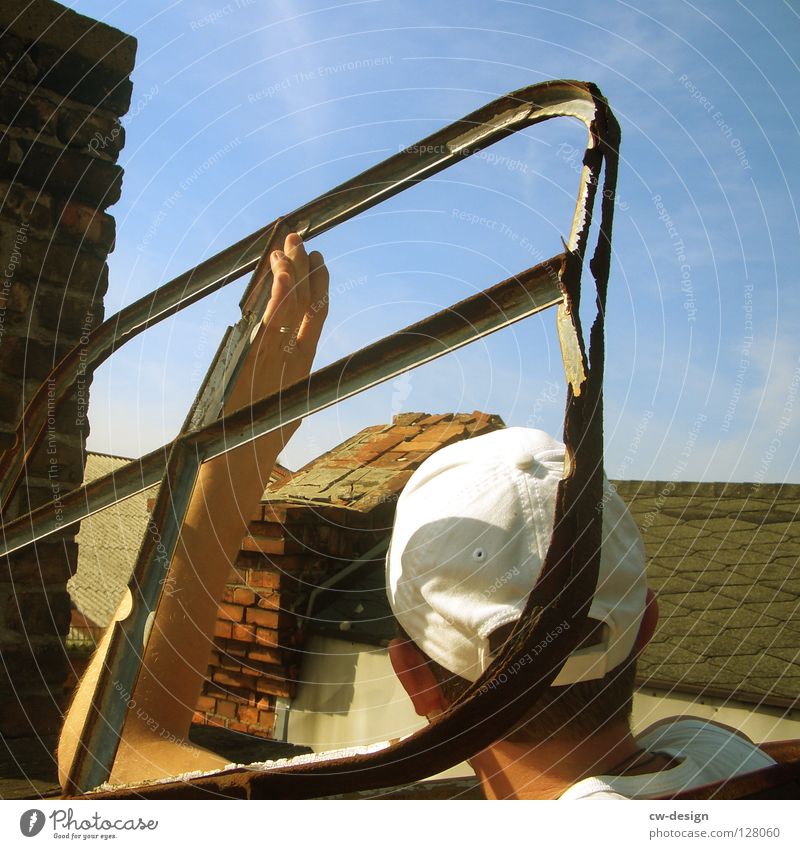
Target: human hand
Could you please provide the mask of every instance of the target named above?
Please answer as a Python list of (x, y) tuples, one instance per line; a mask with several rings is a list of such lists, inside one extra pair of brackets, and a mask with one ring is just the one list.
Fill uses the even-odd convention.
[(263, 275), (271, 269), (273, 276), (271, 295), (243, 366), (225, 405), (225, 413), (253, 403), (304, 378), (309, 374), (324, 323), (328, 313), (329, 291), (329, 274), (321, 254), (316, 251), (307, 254), (301, 237), (295, 232), (286, 237), (283, 250), (273, 250), (269, 257), (263, 257), (256, 274)]
[(279, 339), (284, 369), (283, 385), (287, 386), (309, 373), (328, 310), (329, 296), (329, 274), (322, 255), (316, 250), (307, 255), (302, 238), (298, 233), (291, 233), (285, 239), (283, 251), (273, 251), (269, 258), (273, 279), (271, 296), (262, 319), (264, 334)]

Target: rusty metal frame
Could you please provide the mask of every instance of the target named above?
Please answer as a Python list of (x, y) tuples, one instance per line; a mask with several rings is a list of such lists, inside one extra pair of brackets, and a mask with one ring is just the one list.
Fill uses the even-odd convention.
[[(269, 296), (269, 275), (261, 286), (251, 283), (242, 301), (243, 318), (227, 335), (178, 439), (122, 469), (62, 498), (58, 523), (51, 504), (6, 525), (1, 553), (11, 552), (163, 479), (152, 520), (161, 532), (158, 550), (152, 534), (143, 541), (130, 586), (135, 601), (129, 617), (115, 624), (108, 656), (88, 714), (67, 790), (84, 794), (109, 777), (127, 710), (123, 694), (134, 693), (142, 661), (133, 645), (141, 646), (149, 613), (156, 610), (200, 463), (555, 304), (568, 384), (564, 437), (570, 458), (559, 491), (554, 532), (543, 571), (514, 634), (490, 669), (443, 718), (389, 749), (353, 758), (292, 765), (265, 773), (237, 771), (192, 782), (198, 794), (310, 796), (404, 783), (450, 767), (483, 748), (523, 715), (532, 698), (551, 682), (574, 647), (575, 628), (537, 654), (537, 663), (525, 663), (536, 640), (564, 618), (585, 619), (597, 576), (601, 523), (603, 326), (619, 133), (616, 122), (597, 88), (588, 82), (557, 81), (524, 88), (498, 99), (249, 236), (122, 311), (91, 334), (89, 348), (68, 353), (47, 381), (56, 383), (59, 403), (68, 396), (81, 355), (92, 369), (136, 334), (258, 266), (258, 257), (286, 232), (299, 230), (307, 240), (516, 131), (554, 117), (575, 117), (587, 126), (589, 137), (569, 240), (563, 253), (321, 370), (281, 393), (219, 419), (226, 388), (246, 352), (251, 328)], [(48, 401), (42, 391), (28, 406), (17, 433), (17, 444), (1, 463), (3, 505), (11, 498), (44, 430)], [(586, 351), (579, 319), (580, 279), (601, 171), (605, 178), (598, 243), (590, 267), (596, 282), (598, 313)], [(504, 670), (520, 668), (511, 688)]]

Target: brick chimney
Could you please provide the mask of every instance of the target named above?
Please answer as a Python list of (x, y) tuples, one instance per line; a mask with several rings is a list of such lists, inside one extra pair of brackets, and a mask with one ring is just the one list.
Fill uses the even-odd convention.
[[(133, 38), (48, 0), (4, 0), (0, 9), (0, 308), (0, 452), (11, 447), (22, 410), (58, 360), (102, 322), (108, 277), (107, 256), (114, 244), (115, 223), (105, 210), (120, 198), (122, 169), (115, 164), (125, 138), (119, 119), (129, 108), (136, 44)], [(0, 574), (0, 733), (4, 738), (33, 737), (54, 733), (60, 726), (67, 666), (63, 642), (70, 624), (70, 603), (65, 584), (76, 568), (75, 525), (60, 535), (1, 560)], [(5, 518), (11, 518), (57, 498), (82, 482), (91, 373), (80, 376), (72, 400), (48, 422), (47, 434)]]

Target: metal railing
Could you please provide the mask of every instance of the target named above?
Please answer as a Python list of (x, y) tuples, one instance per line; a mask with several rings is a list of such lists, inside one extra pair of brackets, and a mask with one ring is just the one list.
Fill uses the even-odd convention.
[[(200, 464), (554, 305), (558, 307), (557, 322), (568, 385), (564, 437), (570, 461), (559, 489), (555, 528), (541, 577), (512, 636), (492, 666), (441, 719), (389, 749), (354, 758), (293, 765), (266, 773), (239, 771), (194, 782), (198, 793), (213, 787), (228, 794), (309, 796), (403, 783), (446, 769), (483, 749), (522, 716), (529, 701), (552, 681), (574, 647), (573, 632), (537, 652), (536, 663), (521, 666), (510, 687), (501, 677), (557, 622), (585, 618), (596, 581), (602, 514), (602, 413), (603, 329), (619, 133), (615, 119), (595, 85), (573, 81), (555, 81), (520, 89), (492, 102), (266, 226), (119, 312), (91, 334), (88, 346), (74, 349), (62, 360), (24, 412), (15, 447), (0, 460), (0, 491), (5, 508), (23, 477), (26, 463), (42, 440), (48, 411), (47, 385), (56, 386), (56, 404), (65, 401), (80, 369), (93, 369), (140, 332), (254, 269), (287, 232), (300, 231), (306, 242), (342, 222), (523, 128), (556, 117), (578, 118), (589, 133), (570, 236), (562, 253), (320, 370), (286, 390), (220, 418), (224, 397), (247, 351), (251, 330), (267, 303), (271, 276), (255, 274), (242, 300), (242, 321), (228, 330), (179, 436), (172, 442), (60, 499), (57, 509), (49, 504), (4, 525), (1, 553), (8, 554), (163, 480), (151, 520), (160, 532), (158, 547), (151, 533), (143, 541), (130, 584), (134, 607), (125, 619), (115, 623), (106, 662), (97, 684), (70, 777), (69, 792), (87, 792), (109, 779), (126, 716), (128, 694), (134, 693), (141, 666), (140, 652), (149, 615), (156, 611)], [(589, 267), (595, 279), (598, 311), (586, 350), (579, 318), (580, 285), (595, 197), (603, 170), (602, 212), (597, 245)]]

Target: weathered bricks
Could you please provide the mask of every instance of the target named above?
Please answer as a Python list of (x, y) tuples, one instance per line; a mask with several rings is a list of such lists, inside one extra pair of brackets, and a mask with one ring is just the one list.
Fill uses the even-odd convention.
[(272, 629), (278, 629), (279, 615), (276, 611), (265, 610), (260, 608), (248, 608), (246, 611), (246, 622), (253, 623), (259, 626)]
[[(23, 405), (44, 382), (56, 362), (104, 320), (103, 297), (108, 285), (107, 255), (115, 243), (115, 224), (104, 210), (119, 198), (122, 172), (115, 162), (124, 141), (120, 118), (128, 108), (136, 43), (131, 37), (47, 0), (4, 0), (0, 13), (0, 273), (0, 451), (10, 449)], [(0, 643), (6, 671), (0, 678), (0, 734), (7, 736), (50, 734), (60, 724), (68, 669), (63, 643), (70, 623), (70, 602), (65, 587), (77, 564), (73, 526), (60, 535), (0, 561)], [(30, 460), (25, 478), (6, 512), (9, 518), (60, 497), (83, 480), (83, 447), (88, 433), (87, 407), (91, 376), (82, 374), (68, 402), (51, 413), (44, 442)]]

